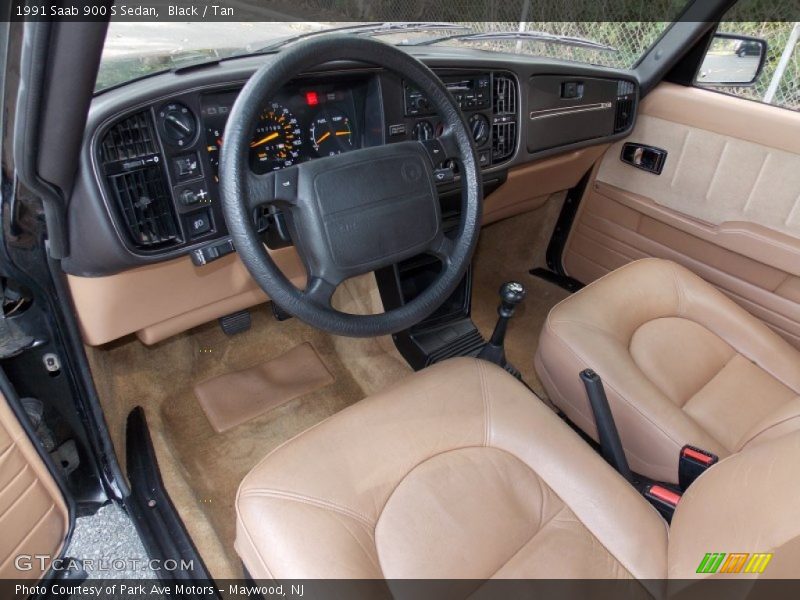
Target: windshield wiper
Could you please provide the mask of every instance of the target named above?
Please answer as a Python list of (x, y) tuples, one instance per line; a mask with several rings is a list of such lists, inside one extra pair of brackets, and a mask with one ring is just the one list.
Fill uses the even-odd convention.
[(469, 41), (490, 41), (497, 40), (530, 41), (542, 42), (614, 52), (619, 51), (614, 47), (591, 40), (572, 36), (565, 36), (536, 31), (501, 31), (499, 32), (465, 33), (441, 37), (410, 44), (411, 45), (431, 45), (450, 40)]
[(331, 33), (349, 33), (373, 36), (394, 34), (408, 32), (433, 31), (464, 30), (471, 31), (467, 26), (444, 22), (379, 22), (345, 26), (302, 33), (278, 40), (256, 51), (255, 54), (269, 52), (299, 40)]

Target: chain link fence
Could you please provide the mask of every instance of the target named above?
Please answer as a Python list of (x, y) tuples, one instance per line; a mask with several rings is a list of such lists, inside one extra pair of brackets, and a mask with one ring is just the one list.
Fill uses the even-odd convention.
[[(362, 15), (364, 19), (406, 21), (410, 20), (458, 22), (477, 32), (518, 31), (535, 31), (563, 36), (585, 38), (612, 47), (615, 51), (593, 50), (549, 43), (524, 41), (469, 43), (473, 47), (483, 47), (488, 50), (500, 50), (621, 68), (630, 68), (670, 25), (669, 21), (651, 21), (652, 15), (663, 15), (665, 19), (677, 17), (685, 4), (685, 0), (655, 0), (639, 3), (642, 21), (630, 21), (636, 14), (636, 3), (598, 0), (590, 5), (586, 3), (569, 3), (557, 0), (406, 0), (402, 3), (394, 0), (327, 0), (331, 8)], [(706, 86), (713, 89), (753, 100), (764, 101), (795, 23), (786, 20), (789, 13), (785, 7), (772, 8), (776, 20), (769, 22), (745, 22), (746, 15), (767, 14), (767, 9), (760, 0), (741, 0), (732, 16), (740, 21), (721, 23), (719, 31), (760, 37), (768, 42), (768, 54), (763, 72), (754, 85), (745, 87)], [(793, 47), (790, 59), (768, 101), (773, 104), (796, 110), (800, 109), (800, 57)], [(606, 21), (586, 21), (589, 7)], [(550, 20), (546, 22), (528, 21), (537, 14), (546, 14)], [(472, 21), (461, 21), (467, 15)]]
[[(615, 50), (596, 50), (544, 42), (516, 41), (468, 43), (473, 47), (568, 60), (619, 68), (631, 68), (668, 27), (669, 22), (521, 22), (506, 21), (502, 22), (459, 22), (476, 32), (520, 31), (539, 32), (561, 36), (587, 39), (607, 46)], [(797, 50), (797, 43), (792, 39), (793, 22), (729, 22), (720, 24), (719, 31), (757, 37), (767, 40), (768, 48), (764, 69), (756, 82), (752, 86), (732, 87), (706, 85), (712, 89), (756, 101), (761, 101), (796, 110), (800, 109), (800, 54)], [(787, 44), (791, 44), (789, 59), (784, 71), (775, 79), (777, 69), (782, 56), (787, 48)], [(775, 88), (769, 98), (767, 93), (772, 84)], [(446, 43), (458, 44), (456, 39)]]
[[(462, 30), (447, 28), (380, 36), (387, 42), (416, 44), (461, 33), (534, 32), (593, 41), (607, 47), (601, 49), (525, 39), (468, 41), (449, 39), (441, 43), (566, 60), (618, 68), (631, 68), (678, 16), (687, 0), (601, 0), (565, 2), (561, 0), (386, 0), (279, 0), (278, 4), (311, 10), (315, 17), (327, 21), (273, 23), (276, 36), (291, 34), (290, 28), (301, 31), (366, 22), (432, 22), (462, 25)], [(798, 35), (791, 36), (795, 23), (787, 21), (789, 10), (783, 3), (770, 3), (766, 0), (739, 0), (728, 18), (737, 20), (721, 23), (719, 31), (764, 38), (769, 46), (764, 71), (754, 85), (745, 87), (705, 86), (755, 101), (765, 101), (796, 110), (800, 109), (800, 57), (795, 47)], [(159, 68), (181, 54), (202, 55), (204, 51), (221, 57), (240, 50), (254, 51), (267, 43), (248, 43), (241, 38), (242, 47), (231, 47), (228, 52), (216, 47), (209, 49), (208, 36), (175, 33), (175, 43), (162, 44), (170, 50), (169, 56), (143, 57), (133, 67), (120, 61), (103, 61), (98, 88), (104, 87)], [(748, 22), (749, 15), (768, 14), (775, 22)], [(232, 40), (241, 39), (238, 35), (224, 33), (221, 37)], [(184, 37), (197, 43), (193, 45), (179, 41)], [(662, 21), (653, 20), (654, 14), (663, 17)], [(604, 20), (586, 20), (595, 15)], [(253, 34), (261, 28), (253, 23)], [(766, 9), (776, 7), (774, 15)], [(182, 24), (167, 24), (174, 29)], [(781, 59), (786, 51), (786, 56), (780, 69)]]

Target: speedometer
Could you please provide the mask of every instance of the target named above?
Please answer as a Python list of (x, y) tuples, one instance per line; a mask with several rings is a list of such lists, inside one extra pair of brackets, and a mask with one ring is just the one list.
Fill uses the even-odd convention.
[(287, 108), (277, 103), (273, 102), (260, 114), (251, 143), (250, 160), (252, 170), (257, 173), (262, 173), (290, 166), (298, 160), (302, 143), (302, 133), (297, 120)]

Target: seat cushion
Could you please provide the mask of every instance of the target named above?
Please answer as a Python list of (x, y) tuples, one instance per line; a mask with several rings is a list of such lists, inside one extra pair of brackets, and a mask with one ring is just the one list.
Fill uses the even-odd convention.
[(580, 428), (596, 439), (596, 429), (586, 393), (577, 374), (590, 367), (602, 377), (627, 457), (633, 470), (660, 481), (677, 482), (679, 448), (690, 443), (724, 457), (743, 448), (800, 428), (800, 353), (783, 339), (712, 286), (678, 264), (658, 259), (643, 259), (620, 268), (563, 301), (552, 310), (543, 329), (536, 358), (537, 370), (553, 402)]
[[(413, 375), (393, 388), (355, 404), (276, 449), (247, 475), (238, 492), (236, 548), (250, 575), (258, 578), (624, 578), (663, 579), (666, 574), (666, 525), (653, 508), (527, 388), (496, 366), (476, 359), (452, 359)], [(647, 540), (648, 553), (641, 553), (642, 540)]]

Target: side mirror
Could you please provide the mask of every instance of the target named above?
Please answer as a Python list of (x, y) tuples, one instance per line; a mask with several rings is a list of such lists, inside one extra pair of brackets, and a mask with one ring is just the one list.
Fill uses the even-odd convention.
[(713, 37), (696, 78), (696, 83), (700, 85), (727, 86), (748, 86), (753, 84), (758, 78), (763, 68), (767, 53), (767, 44), (765, 40), (753, 37), (731, 34), (716, 33)]

